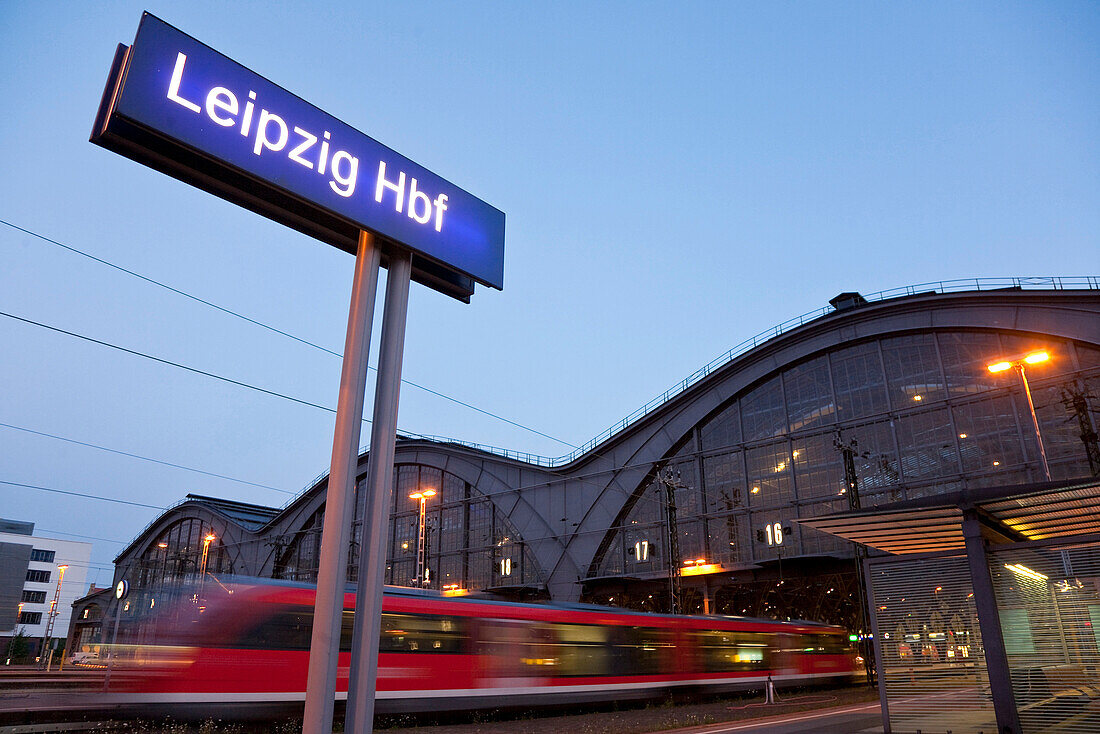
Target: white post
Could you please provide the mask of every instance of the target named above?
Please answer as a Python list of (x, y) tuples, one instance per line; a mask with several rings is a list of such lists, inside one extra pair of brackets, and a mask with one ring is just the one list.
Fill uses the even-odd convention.
[(311, 642), (303, 725), (303, 734), (331, 734), (341, 627), (347, 572), (347, 562), (351, 525), (354, 515), (354, 492), (370, 341), (381, 253), (375, 245), (373, 235), (360, 231), (343, 361), (320, 551), (315, 611)]

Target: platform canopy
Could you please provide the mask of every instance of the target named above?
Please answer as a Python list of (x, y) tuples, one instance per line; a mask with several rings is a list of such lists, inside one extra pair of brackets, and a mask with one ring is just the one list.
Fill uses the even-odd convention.
[(1079, 480), (964, 490), (858, 510), (796, 520), (801, 525), (825, 532), (871, 548), (894, 554), (906, 554), (958, 550), (964, 550), (962, 527), (964, 511), (975, 510), (989, 532), (1009, 541), (1042, 540), (1100, 531), (1097, 520), (1100, 515), (1100, 479)]

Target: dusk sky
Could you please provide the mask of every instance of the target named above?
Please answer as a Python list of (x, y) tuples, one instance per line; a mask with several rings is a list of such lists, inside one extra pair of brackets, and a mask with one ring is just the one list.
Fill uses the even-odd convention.
[[(108, 583), (113, 556), (164, 509), (191, 492), (280, 507), (328, 468), (334, 418), (330, 413), (60, 333), (53, 327), (320, 405), (336, 406), (339, 358), (13, 228), (19, 227), (332, 351), (342, 351), (354, 257), (87, 142), (117, 43), (131, 43), (145, 9), (490, 203), (507, 214), (504, 291), (479, 288), (468, 306), (415, 284), (411, 293), (404, 378), (534, 430), (526, 430), (409, 385), (402, 387), (399, 428), (550, 456), (566, 454), (739, 342), (850, 290), (870, 293), (904, 285), (973, 277), (1098, 274), (1100, 258), (1100, 3), (846, 3), (292, 3), (0, 3), (0, 161), (0, 517), (35, 522), (39, 533), (95, 543), (89, 581)], [(46, 489), (95, 495), (152, 507), (60, 494)]]

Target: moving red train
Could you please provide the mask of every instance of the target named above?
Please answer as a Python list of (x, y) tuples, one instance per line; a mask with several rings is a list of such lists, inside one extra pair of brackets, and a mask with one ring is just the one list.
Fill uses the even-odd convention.
[[(384, 713), (540, 705), (659, 697), (671, 691), (721, 692), (762, 687), (769, 675), (778, 686), (847, 681), (858, 674), (857, 655), (843, 628), (804, 622), (784, 623), (739, 617), (654, 615), (588, 605), (530, 604), (445, 596), (435, 592), (387, 587), (383, 603), (376, 710)], [(229, 585), (201, 606), (185, 602), (161, 617), (146, 640), (118, 658), (119, 685), (133, 702), (153, 704), (251, 704), (261, 706), (299, 703), (304, 700), (315, 591), (312, 587), (275, 583)], [(353, 596), (346, 594), (337, 697), (346, 697)]]

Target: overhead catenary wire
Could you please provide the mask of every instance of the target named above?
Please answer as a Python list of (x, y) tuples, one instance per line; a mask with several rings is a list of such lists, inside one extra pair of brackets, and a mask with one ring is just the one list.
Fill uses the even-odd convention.
[(7, 423), (0, 422), (0, 427), (6, 428), (81, 446), (153, 463), (217, 478), (296, 496), (297, 492), (200, 469), (153, 458), (134, 453), (74, 439)]
[[(30, 319), (1, 311), (0, 315), (11, 319), (59, 333), (122, 352), (204, 376), (258, 392), (329, 412), (335, 413), (335, 409), (244, 382), (145, 353)], [(363, 422), (370, 422), (366, 418)]]
[[(0, 315), (22, 322), (147, 359), (273, 396), (333, 413), (334, 409), (261, 387), (161, 358), (36, 321), (0, 311)], [(668, 461), (675, 461), (675, 457), (670, 458), (611, 468), (587, 474), (567, 477), (563, 476), (521, 487), (511, 488), (509, 492), (516, 492), (541, 486), (549, 487), (553, 484), (570, 480), (588, 483), (587, 478), (610, 473), (616, 473), (625, 469), (656, 465)], [(611, 489), (630, 494), (627, 490), (609, 485), (606, 489)], [(362, 421), (369, 423), (369, 419), (363, 418)], [(658, 501), (655, 497), (650, 500)]]
[[(162, 358), (47, 324), (6, 312), (0, 310), (0, 315), (21, 322), (119, 351), (241, 387), (335, 414), (336, 409), (238, 380)], [(612, 473), (643, 464), (616, 467), (567, 478), (576, 479), (580, 476), (595, 476), (603, 474)], [(538, 482), (529, 486), (534, 487), (555, 483), (554, 479), (546, 482)], [(415, 432), (399, 429), (399, 432), (414, 436), (418, 436)], [(370, 423), (370, 419), (362, 418), (363, 422)], [(566, 481), (564, 476), (558, 481)], [(643, 462), (647, 464), (654, 462)], [(516, 488), (523, 489), (528, 487)]]
[[(13, 314), (0, 311), (0, 315), (22, 322), (163, 364), (245, 388), (329, 412), (335, 412), (333, 408), (179, 363)], [(30, 230), (0, 219), (1, 223), (42, 240), (216, 309), (336, 356), (341, 355), (316, 344), (202, 299)], [(296, 494), (289, 491), (185, 466), (153, 459), (128, 452), (112, 449), (5, 424), (0, 425), (99, 449), (217, 477), (223, 478), (290, 494)], [(569, 446), (573, 445), (549, 435), (450, 397), (426, 387), (406, 381), (410, 385), (426, 391)], [(633, 468), (634, 464), (567, 478), (591, 484), (586, 478)], [(566, 476), (522, 487), (512, 488), (513, 492), (541, 486), (548, 486), (567, 480)], [(609, 486), (605, 488), (627, 493), (625, 489)], [(408, 431), (401, 431), (413, 436), (418, 435)], [(661, 462), (644, 462), (649, 465)], [(363, 422), (370, 423), (365, 417)]]
[(125, 541), (114, 539), (79, 534), (51, 529), (41, 528), (37, 528), (37, 531), (43, 533), (61, 535), (99, 541), (112, 543), (116, 544), (125, 545)]
[[(331, 413), (336, 413), (333, 408), (238, 380), (162, 358), (54, 326), (0, 310), (0, 316), (92, 343), (155, 362), (214, 379), (282, 399)], [(414, 436), (419, 435), (414, 432), (399, 429), (399, 432)], [(370, 423), (370, 419), (362, 418), (363, 423)]]
[(133, 506), (163, 511), (169, 509), (162, 506), (128, 500), (113, 498), (92, 494), (46, 487), (35, 485), (4, 480), (0, 480), (0, 484), (45, 492), (67, 495)]
[[(0, 223), (18, 231), (86, 258), (221, 312), (341, 359), (342, 354), (296, 335), (184, 291), (49, 237), (0, 218)], [(410, 380), (403, 378), (402, 383), (436, 396), (505, 423), (575, 449), (576, 445), (523, 424)], [(368, 369), (377, 371), (375, 367), (368, 365)]]

